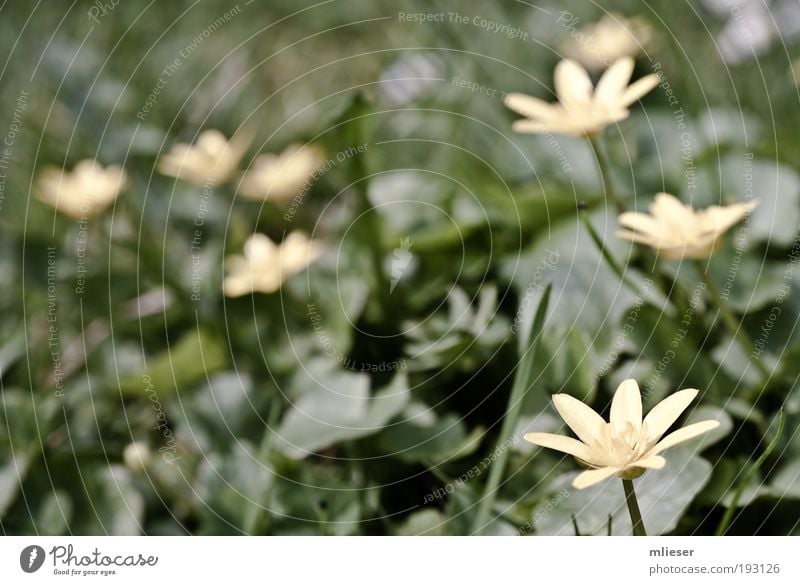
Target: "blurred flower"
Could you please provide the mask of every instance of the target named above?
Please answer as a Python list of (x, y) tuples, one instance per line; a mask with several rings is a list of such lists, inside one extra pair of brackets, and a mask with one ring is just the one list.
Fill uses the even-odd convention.
[(110, 165), (104, 169), (97, 161), (89, 159), (78, 163), (71, 173), (64, 170), (53, 168), (45, 168), (39, 176), (37, 197), (66, 215), (78, 219), (96, 214), (104, 210), (127, 185), (127, 175), (119, 165)]
[(718, 33), (715, 40), (715, 47), (727, 65), (735, 65), (753, 59), (767, 52), (778, 41), (786, 45), (791, 45), (793, 40), (800, 34), (800, 4), (795, 0), (703, 0), (704, 7), (718, 16), (728, 20)]
[(625, 57), (635, 57), (650, 39), (652, 30), (650, 26), (644, 19), (637, 17), (627, 19), (623, 16), (618, 14), (606, 14), (600, 21), (585, 27), (570, 36), (563, 48), (565, 54), (579, 61), (591, 70), (598, 70), (608, 66), (616, 60)]
[(529, 119), (516, 121), (512, 127), (514, 131), (524, 133), (547, 133), (552, 132), (576, 136), (583, 136), (598, 133), (611, 124), (629, 117), (629, 106), (655, 87), (659, 82), (658, 74), (651, 74), (628, 86), (634, 67), (633, 58), (625, 57), (614, 62), (602, 75), (595, 90), (586, 70), (573, 60), (563, 60), (556, 67), (554, 76), (556, 93), (559, 101), (555, 103), (548, 103), (540, 99), (517, 93), (508, 94), (504, 101), (507, 107)]
[(151, 458), (151, 454), (150, 450), (146, 444), (139, 442), (132, 442), (125, 447), (123, 451), (123, 460), (126, 466), (132, 471), (137, 472), (141, 472), (149, 465)]
[(741, 220), (758, 205), (758, 201), (753, 201), (725, 206), (712, 206), (700, 211), (694, 211), (689, 205), (685, 205), (672, 195), (665, 193), (658, 193), (650, 207), (650, 214), (635, 212), (627, 212), (619, 215), (619, 224), (627, 230), (617, 232), (617, 236), (634, 242), (645, 244), (655, 249), (659, 256), (672, 260), (678, 260), (682, 258), (703, 259), (712, 254), (726, 231)]
[(289, 234), (281, 244), (276, 244), (264, 234), (254, 234), (244, 243), (244, 256), (233, 256), (228, 258), (228, 274), (223, 281), (224, 295), (233, 297), (240, 296), (253, 292), (270, 293), (277, 291), (288, 278), (304, 269), (320, 256), (323, 251), (322, 243), (310, 240), (304, 233), (295, 231)]
[(285, 201), (297, 195), (325, 161), (322, 152), (318, 149), (297, 144), (293, 144), (286, 148), (280, 155), (264, 154), (257, 157), (254, 162), (252, 170), (248, 171), (243, 178), (239, 190), (245, 197), (256, 200)]
[(531, 443), (572, 455), (592, 468), (578, 475), (572, 483), (575, 488), (582, 489), (600, 482), (614, 475), (627, 479), (638, 477), (647, 469), (661, 469), (667, 461), (658, 454), (671, 447), (717, 428), (720, 422), (714, 420), (707, 420), (683, 427), (660, 439), (699, 393), (697, 389), (684, 389), (659, 402), (642, 421), (642, 402), (639, 387), (635, 380), (629, 379), (621, 383), (612, 400), (610, 419), (608, 423), (592, 409), (580, 401), (566, 394), (553, 394), (554, 406), (568, 426), (574, 431), (579, 440), (560, 435), (539, 432), (526, 434), (524, 438)]
[(194, 145), (180, 143), (173, 146), (168, 153), (160, 158), (158, 168), (162, 174), (179, 178), (200, 186), (208, 184), (217, 185), (226, 181), (236, 169), (239, 162), (249, 146), (251, 140), (249, 135), (243, 133), (237, 138), (228, 141), (222, 133), (216, 130), (206, 130), (201, 132)]

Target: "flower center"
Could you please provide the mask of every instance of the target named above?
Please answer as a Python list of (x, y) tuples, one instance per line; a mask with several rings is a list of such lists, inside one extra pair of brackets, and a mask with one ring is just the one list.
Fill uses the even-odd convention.
[(609, 458), (609, 465), (623, 467), (640, 458), (645, 449), (642, 439), (645, 436), (644, 429), (639, 430), (632, 423), (628, 422), (620, 429), (615, 431), (609, 423), (606, 429), (606, 435)]

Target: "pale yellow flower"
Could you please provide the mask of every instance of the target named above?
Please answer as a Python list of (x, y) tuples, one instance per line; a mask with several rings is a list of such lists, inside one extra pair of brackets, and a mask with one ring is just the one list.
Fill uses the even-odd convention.
[(528, 433), (524, 437), (528, 442), (572, 455), (591, 468), (578, 475), (573, 482), (574, 488), (583, 489), (615, 475), (627, 479), (638, 477), (647, 469), (661, 469), (667, 461), (658, 454), (669, 448), (717, 428), (720, 422), (714, 420), (698, 422), (679, 429), (661, 438), (699, 393), (697, 389), (685, 389), (671, 395), (658, 404), (642, 420), (642, 402), (639, 387), (635, 380), (627, 379), (619, 386), (612, 401), (609, 423), (591, 408), (568, 394), (556, 394), (552, 397), (555, 408), (579, 439), (548, 433)]
[(579, 61), (590, 70), (598, 70), (608, 66), (616, 60), (625, 57), (635, 57), (650, 39), (652, 31), (650, 25), (643, 19), (636, 17), (628, 19), (618, 14), (607, 14), (597, 22), (582, 28), (571, 35), (563, 47), (565, 54)]
[(227, 259), (227, 269), (228, 273), (223, 282), (223, 288), (225, 296), (236, 297), (255, 292), (270, 293), (277, 291), (288, 278), (304, 269), (320, 256), (324, 250), (321, 243), (311, 240), (303, 233), (296, 231), (290, 233), (279, 245), (263, 234), (255, 234), (249, 238), (245, 244), (242, 256), (232, 256)]
[(672, 260), (678, 260), (682, 258), (703, 259), (711, 255), (719, 244), (724, 233), (741, 220), (758, 205), (758, 201), (743, 202), (725, 206), (712, 206), (700, 211), (695, 211), (689, 205), (685, 205), (672, 195), (665, 193), (658, 193), (650, 207), (650, 214), (635, 212), (627, 212), (620, 215), (618, 221), (625, 230), (617, 232), (616, 236), (635, 242), (645, 244), (655, 249), (659, 256)]
[(289, 145), (280, 155), (268, 154), (262, 154), (255, 159), (252, 169), (246, 173), (242, 180), (239, 190), (247, 198), (257, 200), (266, 200), (281, 202), (291, 199), (302, 191), (308, 189), (313, 176), (325, 161), (322, 153), (319, 149), (298, 144)]
[(158, 168), (162, 174), (179, 178), (200, 186), (213, 186), (218, 185), (226, 181), (236, 169), (242, 157), (249, 146), (251, 140), (249, 135), (243, 133), (238, 137), (228, 141), (222, 133), (216, 130), (204, 130), (198, 137), (195, 144), (191, 145), (182, 143), (174, 145), (169, 152), (160, 158)]
[(540, 99), (519, 93), (508, 94), (504, 100), (506, 106), (529, 119), (515, 121), (512, 130), (523, 133), (557, 133), (575, 136), (584, 136), (598, 133), (611, 124), (621, 121), (629, 116), (629, 106), (659, 84), (658, 74), (651, 74), (628, 86), (634, 67), (633, 58), (625, 57), (614, 62), (603, 74), (594, 89), (588, 73), (581, 65), (571, 60), (563, 60), (556, 66), (554, 80), (558, 103), (548, 103)]
[(110, 205), (127, 184), (127, 175), (119, 165), (111, 165), (105, 168), (96, 161), (89, 159), (78, 163), (71, 173), (61, 169), (51, 168), (44, 169), (39, 176), (37, 198), (52, 206), (60, 212), (77, 219), (94, 215), (102, 211)]
[(150, 464), (152, 457), (152, 453), (146, 444), (139, 442), (131, 442), (123, 449), (123, 460), (126, 466), (132, 471), (137, 472), (141, 472)]

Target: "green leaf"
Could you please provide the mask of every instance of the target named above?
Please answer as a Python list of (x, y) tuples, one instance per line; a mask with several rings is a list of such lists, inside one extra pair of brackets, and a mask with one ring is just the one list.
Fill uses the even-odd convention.
[(726, 377), (719, 375), (719, 369), (708, 356), (708, 352), (698, 351), (692, 340), (698, 338), (703, 339), (705, 335), (699, 309), (687, 321), (680, 317), (672, 317), (665, 315), (657, 308), (647, 304), (639, 309), (637, 319), (630, 324), (632, 328), (628, 336), (628, 342), (635, 351), (635, 360), (645, 359), (653, 365), (653, 370), (643, 379), (638, 379), (644, 394), (649, 396), (651, 387), (655, 387), (660, 382), (664, 382), (674, 391), (681, 387), (696, 387), (712, 391), (719, 395), (730, 396), (730, 384)]
[(787, 282), (783, 281), (789, 265), (782, 262), (771, 261), (752, 254), (743, 254), (733, 246), (724, 246), (709, 260), (708, 271), (710, 276), (726, 296), (726, 301), (735, 312), (743, 314), (758, 311), (774, 303), (783, 284), (791, 285), (791, 279)]
[[(306, 278), (295, 278), (286, 283), (294, 297), (306, 299), (305, 317), (307, 321), (303, 325), (312, 332), (312, 345), (319, 353), (338, 356), (342, 359), (350, 352), (353, 336), (353, 324), (357, 323), (366, 305), (369, 292), (369, 284), (357, 268), (353, 258), (336, 258), (331, 255), (322, 258), (321, 262), (331, 262), (324, 265), (315, 265), (315, 269), (308, 272)], [(296, 348), (291, 344), (291, 357), (296, 359)]]
[(40, 505), (36, 527), (39, 533), (45, 535), (60, 535), (64, 534), (68, 531), (72, 521), (73, 511), (72, 500), (66, 492), (57, 489), (52, 492), (47, 494), (43, 501)]
[(405, 408), (409, 400), (408, 382), (404, 372), (398, 372), (393, 378), (391, 383), (373, 396), (369, 397), (369, 379), (368, 375), (341, 370), (329, 370), (324, 376), (319, 378), (297, 398), (285, 415), (276, 432), (277, 446), (284, 453), (293, 459), (301, 459), (318, 450), (342, 441), (351, 440), (371, 435), (383, 429), (391, 419)]
[(0, 462), (0, 519), (2, 519), (16, 498), (21, 483), (27, 472), (29, 464), (29, 457), (23, 453), (17, 454), (13, 457), (4, 457)]
[(403, 326), (407, 331), (406, 336), (409, 340), (405, 348), (406, 355), (415, 356), (410, 365), (411, 370), (415, 372), (445, 367), (451, 371), (455, 369), (470, 372), (491, 358), (508, 337), (508, 325), (497, 304), (497, 291), (495, 286), (489, 285), (480, 289), (477, 295), (477, 301), (459, 287), (453, 287), (447, 298), (447, 311), (445, 316), (438, 312), (432, 316), (418, 322), (408, 322)]
[[(759, 199), (760, 204), (753, 212), (745, 225), (749, 228), (749, 237), (756, 241), (762, 241), (779, 246), (790, 246), (797, 234), (797, 227), (800, 222), (800, 178), (794, 169), (771, 160), (757, 160), (744, 161), (740, 155), (726, 158), (722, 165), (722, 176), (730, 179), (725, 181), (723, 188), (734, 193), (730, 201), (745, 201), (747, 196)], [(740, 180), (746, 171), (748, 180)], [(749, 162), (751, 167), (745, 166)]]
[(347, 470), (342, 467), (304, 462), (293, 476), (276, 478), (273, 498), (270, 503), (270, 514), (275, 524), (273, 533), (277, 535), (302, 535), (311, 534), (334, 535), (350, 535), (363, 530), (362, 515), (371, 510), (376, 515), (374, 500), (379, 497), (378, 490), (364, 485), (363, 476), (356, 470)]
[[(752, 480), (756, 478), (761, 467), (780, 442), (785, 424), (785, 414), (783, 409), (780, 409), (777, 424), (777, 428), (774, 436), (766, 446), (760, 456), (747, 468), (740, 475), (738, 479), (738, 484), (732, 491), (732, 495), (731, 500), (726, 503), (727, 507), (724, 515), (719, 524), (715, 533), (716, 536), (721, 536), (725, 534), (732, 520), (735, 511), (746, 490), (752, 489)], [(756, 491), (748, 494), (754, 498), (758, 489), (756, 486)]]
[(397, 536), (442, 536), (446, 534), (447, 521), (447, 517), (439, 511), (435, 509), (428, 508), (416, 511), (409, 515), (403, 523), (397, 530)]
[(578, 329), (570, 329), (564, 335), (554, 339), (548, 339), (549, 343), (543, 344), (543, 350), (547, 348), (537, 360), (538, 364), (543, 364), (542, 369), (547, 368), (542, 377), (548, 381), (548, 388), (567, 388), (572, 395), (585, 402), (591, 402), (597, 382), (596, 372), (600, 369), (599, 358), (595, 353), (591, 340), (586, 333)]
[[(540, 535), (574, 535), (572, 516), (574, 516), (583, 535), (606, 535), (609, 515), (611, 515), (615, 535), (630, 535), (632, 527), (626, 504), (621, 480), (615, 477), (583, 490), (576, 490), (570, 485), (579, 472), (571, 472), (558, 477), (550, 486), (547, 498), (537, 506), (533, 513), (536, 533)], [(676, 450), (667, 454), (667, 464), (662, 470), (648, 470), (641, 478), (633, 481), (647, 533), (651, 535), (666, 534), (674, 529), (685, 510), (710, 478), (712, 466), (706, 461), (693, 455), (683, 459)], [(562, 498), (557, 506), (547, 506), (561, 490), (567, 490), (568, 495)]]
[[(547, 330), (558, 332), (552, 336), (559, 336), (573, 328), (579, 329), (592, 339), (595, 351), (599, 354), (606, 353), (625, 313), (636, 301), (637, 297), (629, 288), (618, 280), (593, 243), (591, 237), (575, 215), (574, 219), (562, 222), (545, 231), (521, 256), (504, 259), (502, 265), (504, 276), (512, 280), (520, 298), (524, 300), (519, 313), (520, 333), (525, 339), (532, 322), (534, 304), (530, 299), (536, 297), (536, 291), (549, 282), (553, 287), (553, 301), (549, 309)], [(621, 260), (630, 255), (630, 244), (612, 236), (616, 224), (616, 216), (604, 209), (590, 215), (593, 225), (604, 241), (610, 253)], [(652, 286), (643, 288), (643, 294), (647, 295)]]
[(99, 469), (90, 480), (91, 488), (87, 495), (91, 498), (91, 515), (86, 533), (93, 534), (126, 535), (139, 535), (142, 530), (145, 505), (143, 497), (135, 487), (132, 474), (124, 467), (120, 465), (113, 465)]
[(697, 407), (686, 418), (682, 426), (688, 426), (688, 425), (707, 420), (716, 420), (720, 423), (719, 427), (708, 432), (694, 440), (693, 444), (697, 451), (701, 451), (717, 443), (729, 435), (733, 428), (733, 422), (729, 414), (724, 410), (712, 405), (705, 404)]
[(768, 486), (768, 493), (779, 499), (789, 498), (800, 499), (800, 459), (794, 459), (783, 466), (774, 476)]
[(276, 476), (270, 466), (259, 460), (255, 449), (248, 441), (239, 441), (233, 444), (230, 452), (225, 454), (213, 453), (204, 459), (198, 472), (197, 487), (200, 514), (206, 521), (204, 532), (213, 534), (218, 533), (237, 533), (244, 527), (244, 515), (249, 512), (252, 505), (269, 507), (270, 489)]
[(224, 368), (227, 363), (227, 349), (224, 342), (216, 334), (204, 329), (193, 329), (172, 344), (170, 348), (148, 359), (147, 367), (138, 375), (127, 376), (120, 381), (120, 391), (127, 396), (147, 397), (146, 387), (152, 386), (161, 398), (174, 394), (177, 391), (187, 389), (207, 376)]
[(41, 444), (45, 440), (55, 419), (54, 414), (62, 403), (62, 399), (56, 397), (53, 389), (43, 393), (35, 393), (17, 388), (0, 389), (0, 403), (2, 410), (0, 417), (0, 519), (2, 519), (15, 502), (21, 486), (30, 472), (34, 469), (33, 464), (39, 459)]
[(445, 462), (449, 462), (468, 455), (476, 449), (483, 429), (474, 429), (471, 433), (467, 432), (465, 424), (460, 416), (453, 414), (446, 414), (431, 425), (419, 425), (413, 420), (404, 421), (386, 428), (377, 439), (382, 451), (409, 463), (419, 463), (435, 465)]

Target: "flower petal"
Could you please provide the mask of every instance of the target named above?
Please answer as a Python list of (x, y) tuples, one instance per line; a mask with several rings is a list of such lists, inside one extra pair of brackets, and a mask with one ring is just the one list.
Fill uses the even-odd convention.
[(512, 93), (505, 96), (504, 103), (506, 106), (519, 114), (528, 118), (546, 120), (552, 118), (556, 113), (552, 105), (540, 99), (520, 93)]
[(648, 234), (659, 238), (663, 230), (663, 225), (656, 219), (652, 216), (641, 212), (624, 212), (618, 218), (618, 223), (622, 226), (636, 232)]
[(621, 470), (617, 467), (605, 467), (603, 468), (588, 470), (581, 473), (574, 479), (572, 485), (577, 489), (583, 489), (601, 482)]
[(248, 238), (243, 247), (244, 255), (247, 260), (255, 267), (262, 268), (266, 265), (278, 261), (278, 248), (274, 242), (266, 235), (260, 233), (256, 233)]
[(644, 420), (644, 426), (647, 436), (643, 439), (651, 445), (655, 443), (672, 425), (685, 410), (697, 395), (699, 391), (696, 389), (684, 389), (673, 394), (663, 400), (650, 410)]
[(200, 133), (196, 142), (196, 147), (200, 150), (215, 158), (219, 157), (228, 146), (228, 141), (224, 135), (219, 131), (214, 129), (208, 129)]
[(610, 416), (610, 423), (613, 431), (619, 436), (623, 436), (629, 426), (632, 426), (635, 432), (635, 436), (632, 440), (637, 440), (642, 426), (642, 401), (639, 387), (636, 381), (632, 379), (626, 379), (619, 386), (614, 395), (612, 402)]
[(758, 205), (759, 201), (752, 201), (750, 202), (734, 204), (722, 207), (718, 206), (712, 206), (698, 213), (700, 224), (704, 232), (717, 236), (725, 232), (731, 227), (741, 220)]
[(297, 231), (293, 231), (285, 238), (280, 247), (280, 264), (281, 270), (293, 273), (303, 269), (314, 261), (323, 253), (324, 249), (320, 242), (310, 240), (304, 233)]
[[(562, 61), (555, 67), (554, 80), (556, 93), (562, 105), (568, 110), (575, 108), (583, 108), (591, 101), (593, 88), (590, 78), (586, 70), (576, 62), (568, 59)], [(577, 112), (571, 112), (575, 115), (581, 113), (579, 109)]]
[(606, 424), (603, 418), (588, 406), (570, 395), (561, 393), (552, 396), (553, 404), (562, 418), (578, 437), (582, 441), (591, 448), (603, 445), (603, 430)]
[(664, 457), (657, 455), (652, 456), (635, 461), (630, 464), (629, 467), (636, 467), (650, 469), (660, 469), (664, 467), (666, 463), (666, 461)]
[(646, 459), (680, 443), (686, 441), (710, 431), (718, 427), (720, 423), (716, 420), (708, 420), (689, 425), (673, 432), (660, 441), (644, 455), (643, 459)]
[(657, 193), (650, 207), (651, 213), (656, 219), (666, 222), (672, 222), (681, 224), (685, 224), (694, 221), (694, 212), (689, 206), (685, 205), (673, 195), (666, 193)]
[(660, 78), (658, 74), (651, 74), (638, 80), (627, 88), (621, 96), (620, 106), (627, 107), (638, 100), (657, 86), (660, 84)]
[(550, 433), (532, 432), (524, 435), (525, 440), (542, 447), (549, 448), (569, 454), (589, 463), (594, 459), (591, 449), (583, 443), (573, 438)]
[(625, 57), (616, 60), (603, 74), (598, 82), (594, 95), (594, 99), (597, 103), (601, 103), (609, 107), (616, 107), (620, 105), (620, 101), (633, 73), (634, 65), (634, 60), (630, 57)]

